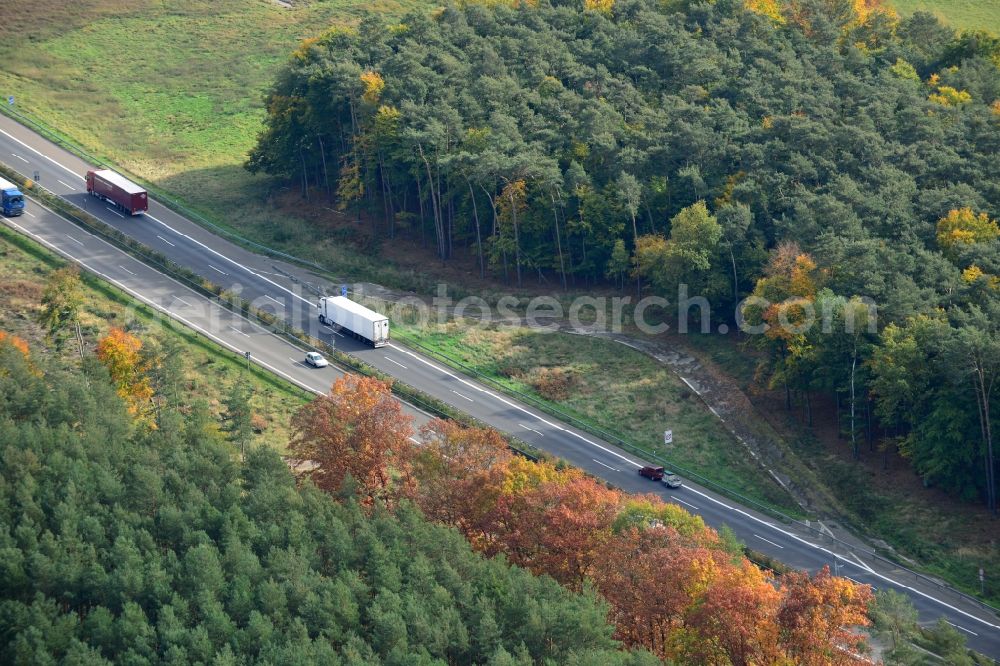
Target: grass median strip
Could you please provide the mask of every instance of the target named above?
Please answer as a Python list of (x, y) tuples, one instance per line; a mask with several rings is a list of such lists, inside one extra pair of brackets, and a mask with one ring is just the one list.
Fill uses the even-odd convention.
[[(393, 379), (351, 356), (340, 351), (325, 343), (289, 326), (285, 322), (266, 312), (259, 312), (244, 300), (186, 268), (175, 264), (164, 256), (112, 228), (62, 199), (37, 186), (27, 190), (68, 219), (104, 239), (132, 257), (181, 282), (207, 298), (211, 298), (221, 306), (256, 322), (272, 334), (280, 336), (309, 349), (322, 351), (335, 360), (342, 369), (386, 380)], [(404, 400), (433, 416), (455, 420), (467, 426), (484, 427), (488, 426), (415, 388), (393, 380), (393, 392)], [(514, 451), (533, 459), (548, 457), (544, 453), (511, 435), (505, 434), (508, 444)], [(0, 173), (21, 184), (25, 183), (24, 176), (0, 164)], [(93, 277), (108, 289), (112, 287)], [(38, 251), (48, 253), (39, 247)]]

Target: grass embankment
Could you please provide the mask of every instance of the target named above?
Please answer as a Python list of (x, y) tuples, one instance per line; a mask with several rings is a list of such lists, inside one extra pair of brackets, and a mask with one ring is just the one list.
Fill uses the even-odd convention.
[[(344, 246), (343, 238), (332, 238), (327, 220), (305, 220), (275, 209), (269, 197), (282, 197), (270, 178), (253, 177), (241, 167), (263, 124), (264, 98), (282, 64), (302, 39), (318, 34), (333, 25), (356, 23), (365, 11), (399, 15), (411, 8), (432, 5), (424, 0), (328, 0), (297, 4), (289, 10), (270, 0), (139, 0), (125, 10), (118, 0), (95, 0), (85, 3), (15, 0), (15, 7), (8, 7), (0, 49), (0, 94), (15, 96), (17, 109), (37, 119), (88, 152), (120, 167), (221, 225), (254, 240), (325, 264), (354, 278), (402, 283), (413, 276), (395, 273)], [(320, 209), (322, 213), (343, 220), (339, 214)]]
[[(748, 455), (744, 448), (733, 438), (699, 400), (698, 396), (667, 368), (643, 354), (621, 344), (604, 339), (510, 328), (498, 329), (464, 328), (453, 323), (421, 330), (396, 325), (397, 336), (402, 335), (476, 370), (509, 388), (544, 401), (548, 406), (616, 435), (634, 445), (662, 454), (667, 460), (754, 499), (789, 512), (799, 513), (789, 496)], [(665, 429), (672, 429), (675, 442), (668, 447), (662, 443)]]
[[(264, 97), (282, 64), (301, 39), (317, 34), (332, 25), (356, 23), (365, 10), (397, 16), (409, 9), (435, 5), (429, 0), (330, 0), (302, 3), (288, 10), (272, 0), (138, 0), (125, 12), (117, 0), (66, 3), (59, 0), (16, 0), (6, 13), (5, 36), (0, 45), (0, 93), (17, 97), (17, 107), (55, 129), (85, 149), (135, 175), (220, 224), (254, 240), (327, 265), (350, 279), (367, 279), (400, 286), (420, 278), (413, 271), (401, 270), (359, 255), (347, 242), (359, 232), (339, 215), (324, 208), (299, 216), (291, 204), (275, 210), (274, 200), (293, 200), (297, 194), (275, 190), (272, 180), (249, 175), (241, 166), (262, 125)], [(931, 11), (958, 28), (984, 28), (1000, 34), (1000, 3), (969, 0), (893, 0), (893, 5), (904, 15), (919, 9)]]
[(994, 0), (891, 0), (890, 4), (899, 12), (905, 16), (919, 10), (934, 14), (942, 21), (958, 29), (971, 30), (985, 29), (1000, 36), (1000, 4)]
[[(91, 0), (86, 3), (66, 3), (59, 0), (16, 0), (6, 13), (4, 40), (0, 41), (0, 94), (16, 96), (18, 109), (36, 118), (85, 150), (146, 181), (158, 194), (165, 193), (217, 224), (253, 240), (327, 266), (347, 280), (369, 280), (396, 287), (425, 288), (428, 283), (424, 254), (385, 248), (398, 264), (359, 253), (366, 231), (341, 214), (321, 205), (300, 212), (296, 192), (277, 187), (271, 179), (251, 176), (241, 167), (262, 126), (264, 97), (280, 67), (300, 41), (335, 25), (355, 24), (366, 10), (391, 16), (439, 4), (431, 0), (316, 0), (287, 9), (272, 0), (137, 0), (124, 11), (119, 0)], [(969, 0), (893, 0), (902, 14), (926, 8), (958, 28), (984, 28), (1000, 33), (1000, 3)], [(476, 281), (470, 265), (440, 270), (451, 281)]]
[[(181, 403), (189, 405), (204, 398), (219, 427), (223, 425), (224, 401), (235, 382), (249, 383), (253, 390), (252, 403), (255, 427), (260, 430), (254, 440), (283, 451), (290, 437), (290, 415), (309, 398), (305, 392), (254, 366), (248, 371), (241, 358), (151, 310), (110, 285), (85, 273), (80, 273), (84, 284), (84, 303), (79, 317), (85, 348), (92, 350), (97, 340), (113, 326), (125, 328), (140, 337), (146, 345), (162, 344), (168, 337), (178, 344), (184, 368), (184, 395)], [(44, 249), (0, 225), (0, 329), (14, 333), (26, 339), (34, 349), (69, 363), (78, 363), (79, 349), (73, 339), (57, 345), (47, 338), (34, 319), (39, 310), (46, 276), (66, 264)]]
[[(827, 396), (815, 397), (813, 429), (804, 427), (801, 405), (790, 412), (783, 409), (780, 392), (762, 392), (753, 382), (755, 360), (730, 338), (714, 335), (688, 335), (683, 342), (706, 363), (723, 368), (752, 399), (760, 416), (784, 438), (791, 448), (850, 513), (850, 521), (856, 529), (887, 542), (901, 555), (918, 563), (921, 570), (943, 578), (972, 595), (980, 592), (978, 569), (1000, 561), (1000, 542), (983, 505), (963, 502), (935, 488), (926, 488), (907, 462), (894, 451), (886, 452), (863, 445), (860, 462), (852, 459), (850, 445), (846, 437), (838, 438), (834, 402)], [(993, 605), (1000, 606), (1000, 584), (987, 579), (984, 596)]]
[[(132, 172), (219, 223), (258, 241), (321, 262), (352, 279), (368, 279), (389, 284), (413, 284), (417, 276), (385, 268), (385, 264), (343, 249), (345, 237), (334, 236), (327, 219), (302, 220), (282, 209), (279, 225), (268, 201), (269, 193), (294, 199), (295, 193), (268, 192), (270, 181), (248, 175), (241, 165), (261, 126), (263, 98), (282, 62), (301, 39), (313, 35), (335, 23), (354, 23), (365, 8), (396, 15), (412, 7), (432, 7), (430, 0), (319, 0), (288, 10), (269, 0), (139, 0), (130, 3), (108, 0), (68, 3), (61, 0), (15, 0), (6, 8), (4, 37), (0, 42), (0, 95), (15, 95), (18, 108), (35, 116), (87, 150)], [(973, 518), (962, 518), (957, 534), (949, 532), (961, 510), (932, 509), (939, 498), (918, 492), (896, 491), (880, 481), (851, 480), (844, 463), (814, 465), (871, 515), (874, 528), (906, 552), (943, 563), (936, 570), (957, 572), (964, 582), (974, 563), (990, 553)], [(971, 0), (892, 0), (903, 15), (922, 8), (931, 11), (959, 29), (983, 28), (1000, 34), (1000, 3)], [(637, 443), (661, 442), (661, 416), (650, 419), (649, 433), (636, 433)], [(605, 363), (642, 356), (616, 344)], [(823, 448), (804, 437), (798, 439), (804, 455), (814, 455)], [(601, 410), (617, 431), (625, 420), (611, 408)], [(39, 274), (29, 269), (21, 289), (37, 289)], [(2, 324), (22, 325), (4, 302)], [(237, 373), (237, 364), (216, 360), (213, 364)], [(745, 367), (728, 361), (721, 368)], [(728, 347), (716, 353), (734, 355)]]

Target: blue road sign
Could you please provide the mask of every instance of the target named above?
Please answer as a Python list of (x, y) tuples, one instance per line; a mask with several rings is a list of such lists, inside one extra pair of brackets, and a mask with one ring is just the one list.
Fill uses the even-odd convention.
[(13, 96), (8, 96), (7, 100), (9, 105), (13, 106), (15, 102), (15, 97)]
[(340, 290), (341, 292), (341, 296), (342, 296), (346, 297), (348, 293), (348, 289), (346, 285), (342, 285)]

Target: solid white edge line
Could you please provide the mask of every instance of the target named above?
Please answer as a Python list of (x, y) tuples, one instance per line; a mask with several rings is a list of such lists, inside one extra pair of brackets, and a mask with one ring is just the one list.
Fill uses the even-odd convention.
[(868, 571), (872, 571), (873, 570), (854, 553), (849, 553), (849, 556), (853, 558), (853, 559), (859, 566)]
[[(688, 490), (716, 504), (750, 519), (814, 549), (820, 549), (818, 545), (780, 528), (749, 513), (731, 506), (689, 486)], [(917, 590), (913, 590), (915, 593), (954, 611), (962, 614), (988, 626), (1000, 629), (1000, 626), (994, 625), (990, 623), (953, 606), (942, 600)], [(628, 462), (638, 468), (643, 466), (629, 459), (586, 438), (571, 430), (566, 430), (572, 435), (623, 460)], [(396, 346), (390, 343), (390, 346), (443, 373), (461, 381), (466, 382), (452, 373), (442, 369), (414, 353)], [(531, 412), (497, 395), (492, 396), (506, 404), (532, 416)], [(902, 585), (872, 570), (872, 574), (905, 589), (914, 589)], [(693, 391), (694, 387), (686, 379), (682, 378)]]
[(277, 288), (295, 297), (304, 302), (315, 305), (312, 301), (297, 294), (274, 281), (262, 275), (258, 272), (228, 257), (189, 235), (175, 229), (147, 211), (144, 215), (149, 218), (178, 235), (189, 240), (216, 256), (249, 273), (267, 282)]
[(85, 181), (85, 177), (81, 176), (74, 171), (50, 157), (39, 151), (0, 128), (0, 133), (1, 133), (43, 158), (48, 160), (72, 175)]
[[(1000, 625), (996, 625), (952, 605), (942, 600), (890, 578), (871, 569), (865, 567), (870, 574), (900, 588), (910, 590), (916, 594), (964, 616), (972, 619), (994, 629), (1000, 629)], [(689, 488), (690, 491), (700, 495), (711, 501), (716, 503), (796, 540), (815, 549), (823, 548), (798, 536), (760, 519), (740, 509), (736, 509), (725, 504), (704, 493), (700, 492), (693, 488)], [(854, 565), (854, 563), (838, 555), (836, 557)]]
[[(178, 235), (186, 238), (208, 251), (225, 260), (260, 278), (306, 303), (312, 304), (312, 301), (297, 294), (246, 266), (222, 254), (194, 238), (175, 229), (147, 211), (144, 215)], [(85, 181), (85, 177), (80, 175), (54, 159), (37, 150), (4, 130), (0, 129), (1, 133), (38, 155), (46, 159), (71, 174)], [(112, 209), (108, 209), (123, 217), (125, 217)]]
[(871, 571), (870, 574), (884, 580), (889, 583), (910, 591), (924, 598), (937, 603), (953, 611), (987, 626), (994, 629), (1000, 629), (1000, 625), (996, 625), (991, 623), (954, 606), (942, 600), (907, 585), (901, 583), (876, 571)]
[[(90, 266), (84, 261), (72, 255), (38, 235), (7, 219), (7, 222), (57, 253), (81, 265), (95, 275), (117, 286), (127, 293), (173, 319), (200, 333), (219, 345), (236, 353), (242, 353), (241, 349), (223, 339), (218, 337), (199, 326), (153, 301), (100, 271)], [(324, 395), (325, 391), (314, 388), (271, 365), (257, 358), (253, 362), (282, 377), (306, 391), (319, 395)], [(189, 291), (185, 286), (168, 276), (159, 274), (162, 277)], [(97, 239), (119, 254), (121, 251), (101, 239)], [(46, 209), (59, 219), (71, 225), (51, 210)], [(210, 307), (219, 307), (209, 302)]]
[[(124, 290), (146, 303), (198, 331), (222, 345), (235, 351), (239, 350), (183, 318), (162, 307), (143, 296), (120, 284), (115, 280), (92, 268), (82, 261), (62, 251), (51, 243), (13, 222), (8, 219), (8, 223), (15, 226), (57, 252), (78, 262), (92, 272), (120, 286)], [(872, 575), (905, 589), (909, 590), (929, 600), (937, 603), (955, 612), (995, 629), (1000, 629), (1000, 625), (995, 625), (991, 623), (921, 591), (909, 586), (903, 585), (894, 580), (875, 571), (871, 571)], [(700, 495), (730, 510), (741, 514), (788, 536), (814, 548), (819, 548), (810, 542), (741, 510), (730, 506), (692, 488), (688, 488), (690, 491)], [(314, 393), (321, 394), (323, 393), (301, 383), (280, 370), (258, 360), (258, 364), (284, 377), (293, 383)], [(567, 431), (580, 439), (617, 457), (639, 468), (643, 466), (625, 457), (589, 440), (572, 431)], [(67, 171), (76, 174), (66, 167), (14, 137), (0, 128), (0, 132)], [(217, 255), (243, 268), (254, 275), (258, 274), (206, 246), (195, 239), (190, 239)], [(305, 302), (312, 302), (261, 276), (260, 277)], [(528, 414), (534, 416), (527, 410), (496, 395), (499, 400)], [(186, 234), (181, 234), (153, 216), (146, 213), (148, 217), (177, 233), (189, 238)], [(405, 352), (429, 366), (436, 367), (432, 363), (420, 358), (411, 352)], [(471, 386), (468, 382), (445, 371), (441, 371)], [(60, 219), (63, 219), (45, 206), (38, 204)], [(693, 390), (698, 393), (688, 381), (682, 377), (683, 381)], [(401, 351), (405, 351), (390, 343), (391, 347)], [(170, 280), (182, 286), (168, 276), (162, 276)]]

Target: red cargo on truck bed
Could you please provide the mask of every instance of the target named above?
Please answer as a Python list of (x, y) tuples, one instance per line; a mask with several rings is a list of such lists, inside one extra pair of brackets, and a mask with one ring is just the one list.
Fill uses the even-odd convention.
[(87, 192), (104, 200), (112, 202), (117, 208), (132, 215), (137, 215), (144, 212), (148, 209), (148, 199), (146, 190), (113, 171), (105, 170), (91, 170), (86, 173)]

